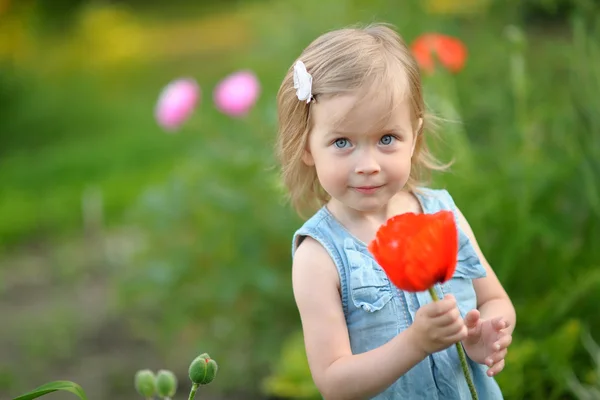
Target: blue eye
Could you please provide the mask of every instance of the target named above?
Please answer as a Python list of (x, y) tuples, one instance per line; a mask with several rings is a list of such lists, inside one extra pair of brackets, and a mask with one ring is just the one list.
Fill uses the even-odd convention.
[(384, 145), (390, 145), (393, 141), (395, 139), (392, 135), (388, 134), (386, 135), (384, 135), (380, 140), (380, 142)]
[(349, 143), (350, 142), (346, 139), (342, 138), (338, 139), (336, 139), (333, 144), (338, 148), (346, 148)]

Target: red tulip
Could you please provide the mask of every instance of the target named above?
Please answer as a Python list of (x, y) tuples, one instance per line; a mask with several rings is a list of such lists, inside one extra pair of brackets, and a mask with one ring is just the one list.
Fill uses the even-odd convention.
[(422, 214), (406, 213), (392, 217), (379, 229), (374, 240), (369, 245), (369, 250), (387, 275), (392, 283), (402, 290), (413, 292), (428, 290), (433, 287), (435, 283), (442, 283), (450, 279), (453, 275), (457, 264), (458, 242), (458, 233), (453, 212), (444, 210), (433, 214)]
[(463, 42), (456, 38), (450, 36), (434, 33), (430, 33), (419, 36), (411, 46), (415, 58), (422, 69), (429, 73), (433, 73), (435, 69), (436, 58), (442, 66), (452, 73), (457, 73), (461, 71), (465, 64), (467, 56), (467, 49)]
[[(392, 283), (404, 291), (415, 292), (428, 290), (435, 302), (439, 299), (433, 287), (435, 283), (442, 283), (452, 278), (456, 268), (458, 248), (458, 230), (455, 222), (454, 215), (451, 211), (443, 210), (432, 214), (422, 214), (406, 213), (392, 217), (378, 230), (375, 238), (368, 246), (369, 250), (387, 275)], [(460, 343), (455, 344), (472, 399), (477, 400), (478, 396), (472, 378), (468, 369), (465, 352)]]

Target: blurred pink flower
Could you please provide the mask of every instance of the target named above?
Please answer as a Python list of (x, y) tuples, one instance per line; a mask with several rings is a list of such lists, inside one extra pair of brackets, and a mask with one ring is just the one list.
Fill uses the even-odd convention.
[(190, 78), (182, 78), (171, 82), (163, 89), (159, 97), (155, 111), (155, 116), (158, 123), (161, 127), (169, 131), (175, 131), (193, 114), (200, 97), (200, 88), (196, 81)]
[(239, 71), (228, 76), (221, 81), (214, 90), (214, 101), (217, 108), (220, 112), (233, 117), (242, 117), (246, 115), (254, 105), (260, 94), (260, 84), (255, 74), (249, 71)]

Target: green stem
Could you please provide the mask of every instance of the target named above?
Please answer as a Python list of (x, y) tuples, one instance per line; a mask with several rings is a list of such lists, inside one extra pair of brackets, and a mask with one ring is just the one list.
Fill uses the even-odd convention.
[(189, 395), (188, 400), (193, 400), (195, 396), (197, 390), (200, 384), (194, 383), (192, 387)]
[[(469, 371), (465, 353), (463, 348), (460, 342), (455, 344), (459, 357), (462, 369), (465, 375), (471, 396), (473, 400), (478, 400), (478, 396), (470, 373)], [(433, 287), (429, 288), (429, 292), (435, 302), (439, 300), (439, 298)]]

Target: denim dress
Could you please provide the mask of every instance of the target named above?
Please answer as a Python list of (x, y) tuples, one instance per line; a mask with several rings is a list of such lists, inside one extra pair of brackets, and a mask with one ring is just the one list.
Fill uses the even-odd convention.
[[(304, 237), (311, 236), (324, 247), (336, 265), (340, 280), (342, 304), (348, 330), (352, 353), (357, 354), (369, 351), (383, 345), (407, 328), (412, 322), (419, 307), (433, 300), (428, 291), (412, 293), (399, 290), (390, 282), (385, 273), (368, 251), (366, 244), (354, 237), (336, 220), (326, 207), (321, 207), (293, 236), (292, 255)], [(444, 350), (431, 354), (407, 372), (388, 388), (373, 398), (377, 400), (406, 399), (415, 400), (467, 400), (471, 399), (455, 345)], [(459, 242), (458, 261), (455, 273), (449, 281), (434, 287), (440, 298), (449, 293), (455, 295), (462, 317), (476, 307), (476, 295), (472, 283), (472, 279), (484, 277), (486, 273), (467, 235), (459, 227)], [(486, 375), (487, 367), (468, 359), (468, 363), (480, 400), (504, 399), (495, 379)], [(447, 191), (421, 188), (415, 193), (424, 213), (434, 213), (441, 210), (452, 210), (455, 214), (456, 207), (451, 196)]]

